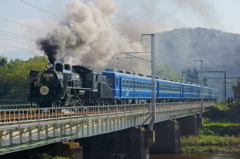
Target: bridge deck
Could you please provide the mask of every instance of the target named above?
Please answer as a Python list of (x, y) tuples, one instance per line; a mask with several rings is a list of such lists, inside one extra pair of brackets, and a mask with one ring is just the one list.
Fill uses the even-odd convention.
[[(58, 142), (66, 142), (74, 138), (82, 138), (121, 130), (141, 125), (149, 116), (151, 112), (151, 108), (150, 104), (133, 104), (135, 105), (93, 106), (59, 107), (49, 108), (30, 108), (30, 105), (26, 105), (21, 107), (10, 107), (13, 109), (1, 109), (0, 118), (0, 155), (32, 148)], [(181, 102), (175, 103), (156, 103), (156, 122), (160, 122), (172, 119), (176, 119), (193, 114), (199, 114), (200, 110), (200, 102), (189, 102), (185, 103)], [(203, 107), (213, 106), (214, 102), (205, 102)], [(145, 124), (149, 124), (150, 119), (145, 122)]]

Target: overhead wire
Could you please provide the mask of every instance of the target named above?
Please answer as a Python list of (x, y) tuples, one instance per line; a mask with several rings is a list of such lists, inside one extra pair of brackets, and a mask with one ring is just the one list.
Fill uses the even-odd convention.
[[(26, 2), (22, 0), (19, 0), (22, 2), (35, 8), (47, 13), (59, 18), (63, 20), (65, 20), (70, 21), (66, 18), (64, 18), (50, 12), (40, 8), (36, 6)], [(115, 36), (110, 34), (99, 31), (95, 29), (93, 29), (89, 27), (84, 26), (78, 22), (72, 19), (74, 21), (78, 24), (85, 28), (98, 32), (104, 34), (115, 38), (122, 39), (122, 37)]]
[(0, 38), (0, 40), (2, 40), (14, 42), (23, 44), (28, 45), (36, 46), (36, 45), (24, 43), (19, 41), (17, 41), (6, 39)]
[[(63, 20), (67, 20), (68, 22), (68, 19), (64, 18), (50, 12), (40, 8), (36, 6), (26, 2), (22, 0), (19, 0), (22, 2), (35, 8), (47, 13), (59, 18)], [(76, 21), (74, 22), (76, 22), (83, 27), (86, 28), (90, 29), (97, 32), (111, 36), (119, 39), (123, 39), (120, 37), (118, 37), (113, 35), (98, 31), (98, 30), (93, 29), (89, 27), (84, 26), (78, 22)], [(158, 54), (160, 54), (166, 58), (175, 62), (178, 63), (185, 65), (196, 66), (192, 64), (183, 63), (175, 60), (164, 55), (160, 53)]]
[(14, 38), (26, 40), (32, 41), (36, 41), (36, 40), (24, 38), (13, 36), (8, 35), (0, 34), (0, 36), (4, 36)]
[[(158, 54), (159, 54), (168, 59), (172, 61), (183, 65), (192, 66), (197, 66), (192, 64), (186, 63), (182, 63), (184, 62), (177, 61), (163, 54), (158, 52)], [(160, 36), (158, 35), (160, 34), (156, 34), (157, 36), (156, 37)]]
[[(40, 8), (36, 6), (26, 2), (22, 0), (19, 0), (22, 2), (33, 7), (49, 14), (59, 18), (63, 20), (67, 20), (68, 22), (68, 19), (64, 18), (50, 12)], [(121, 37), (118, 37), (113, 35), (98, 31), (98, 30), (93, 29), (89, 27), (84, 26), (78, 22), (76, 20), (75, 22), (83, 27), (97, 32), (108, 35), (109, 36), (115, 37), (116, 38), (121, 39)], [(159, 53), (159, 54), (168, 59), (177, 63), (179, 63), (183, 65), (194, 66), (195, 66), (197, 65), (189, 64), (177, 61), (171, 58), (166, 56), (163, 54)], [(213, 76), (215, 75), (208, 74), (211, 76)], [(215, 76), (216, 77), (221, 77), (219, 76)]]
[(31, 39), (31, 38), (21, 35), (20, 35), (13, 33), (1, 30), (0, 31), (3, 32), (14, 35), (16, 35), (20, 37), (24, 37), (30, 39)]
[(33, 29), (37, 30), (48, 33), (48, 32), (40, 29), (29, 26), (19, 23), (13, 21), (0, 17), (0, 19), (14, 23), (19, 25), (27, 27)]
[(26, 48), (15, 46), (6, 44), (0, 43), (0, 45), (3, 45), (13, 47), (27, 50), (38, 51), (40, 52), (41, 51), (37, 50)]
[(196, 66), (196, 65), (189, 64), (180, 62), (170, 58), (171, 57), (168, 57), (160, 53), (157, 53), (168, 59), (177, 63), (179, 63), (183, 65)]

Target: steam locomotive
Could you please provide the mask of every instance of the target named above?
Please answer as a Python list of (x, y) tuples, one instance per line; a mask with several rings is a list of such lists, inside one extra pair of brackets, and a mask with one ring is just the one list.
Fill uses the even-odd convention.
[[(107, 69), (103, 72), (97, 72), (89, 67), (77, 65), (72, 66), (68, 64), (59, 63), (55, 63), (55, 58), (49, 58), (49, 62), (47, 65), (47, 70), (42, 73), (39, 81), (38, 72), (36, 71), (30, 71), (30, 92), (28, 100), (32, 102), (36, 102), (40, 107), (63, 106), (81, 106), (111, 104), (109, 105), (121, 104), (150, 103), (152, 98), (151, 77), (147, 77), (142, 74), (122, 70), (112, 69)], [(156, 78), (156, 101), (159, 102), (175, 101), (200, 100), (200, 85), (177, 81), (169, 80), (157, 77)], [(216, 89), (208, 87), (203, 87), (203, 96), (204, 100), (217, 100), (218, 98), (219, 91)]]
[(107, 77), (100, 73), (95, 71), (89, 67), (83, 66), (78, 65), (72, 66), (68, 64), (58, 63), (55, 64), (55, 58), (49, 58), (50, 63), (47, 64), (47, 70), (42, 73), (40, 77), (40, 83), (37, 84), (38, 80), (38, 71), (30, 71), (30, 94), (28, 100), (32, 102), (36, 102), (40, 107), (61, 106), (92, 105), (96, 105), (104, 103), (112, 103), (112, 90), (107, 83)]

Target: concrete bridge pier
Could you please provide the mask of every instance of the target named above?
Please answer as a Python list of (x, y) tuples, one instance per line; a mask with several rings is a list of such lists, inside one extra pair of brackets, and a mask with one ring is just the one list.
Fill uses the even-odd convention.
[(202, 123), (202, 118), (195, 116), (189, 116), (182, 118), (178, 119), (178, 120), (181, 124), (181, 136), (187, 136), (192, 135), (196, 136), (199, 135), (199, 128), (201, 127)]
[(58, 152), (59, 156), (66, 157), (70, 157), (72, 159), (83, 159), (83, 149), (81, 146), (80, 147), (78, 142), (70, 142), (68, 143), (62, 143), (56, 147), (60, 148), (55, 150), (59, 151)]
[(86, 159), (98, 159), (102, 158), (107, 159), (149, 159), (149, 148), (152, 144), (154, 141), (154, 131), (150, 131), (146, 130), (143, 128), (127, 128), (129, 129), (121, 130), (121, 131), (104, 134), (76, 140), (80, 142), (84, 149), (83, 154), (83, 158)]
[(155, 123), (153, 127), (153, 128), (155, 131), (155, 143), (149, 148), (150, 152), (151, 153), (155, 154), (164, 153), (176, 153), (181, 151), (180, 134), (180, 123), (175, 120), (174, 120), (163, 121), (165, 122)]

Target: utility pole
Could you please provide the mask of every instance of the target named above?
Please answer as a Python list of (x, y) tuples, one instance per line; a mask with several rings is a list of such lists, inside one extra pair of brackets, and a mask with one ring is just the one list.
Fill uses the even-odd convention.
[(201, 72), (200, 70), (201, 74), (201, 105), (200, 112), (200, 116), (202, 119), (202, 115), (204, 111), (203, 102), (203, 60), (195, 60), (195, 62), (198, 61), (202, 62), (201, 63)]
[[(226, 101), (226, 78), (229, 78), (227, 77), (226, 76), (226, 71), (205, 71), (202, 73), (223, 73), (224, 74), (223, 81), (224, 79), (223, 84), (223, 95), (222, 93), (223, 97), (223, 101), (227, 102)], [(230, 79), (233, 78), (237, 78), (235, 77), (229, 77)], [(186, 71), (182, 71), (182, 73), (186, 73)], [(211, 78), (214, 79), (218, 79), (218, 77), (216, 78)], [(201, 61), (199, 60), (194, 60), (197, 61)], [(202, 71), (197, 71), (200, 72)]]
[[(150, 124), (149, 122), (148, 128), (149, 130), (153, 130), (153, 126), (155, 122), (156, 118), (156, 87), (155, 89), (156, 83), (156, 79), (155, 62), (155, 34), (141, 34), (142, 38), (146, 35), (151, 36), (151, 52), (122, 52), (117, 54), (112, 57), (114, 59), (119, 59), (115, 56), (121, 55), (119, 54), (124, 54), (128, 56), (129, 56), (143, 60), (150, 62), (151, 62), (151, 73), (152, 91), (152, 100), (151, 105), (152, 111), (150, 116), (143, 122), (141, 126), (151, 117)], [(138, 53), (151, 53), (151, 60), (152, 61), (132, 55)]]
[(149, 122), (148, 128), (149, 130), (153, 130), (153, 126), (155, 122), (156, 116), (156, 93), (155, 88), (156, 82), (155, 82), (156, 80), (155, 75), (156, 77), (155, 66), (155, 35), (153, 34), (142, 34), (142, 37), (146, 35), (150, 35), (151, 37), (151, 70), (152, 82), (151, 80), (152, 84), (152, 100), (151, 104), (152, 110), (150, 124)]
[(224, 77), (224, 93), (225, 91), (224, 96), (224, 102), (226, 102), (226, 72), (225, 70)]
[(186, 72), (182, 71), (182, 81), (184, 81), (183, 78), (183, 74)]

